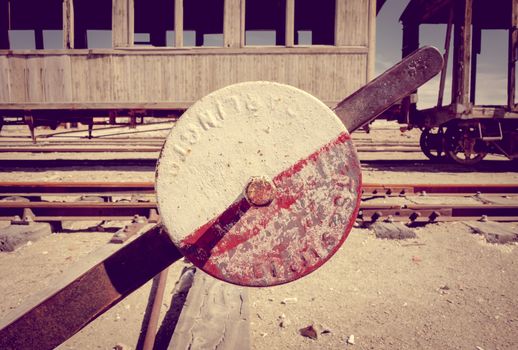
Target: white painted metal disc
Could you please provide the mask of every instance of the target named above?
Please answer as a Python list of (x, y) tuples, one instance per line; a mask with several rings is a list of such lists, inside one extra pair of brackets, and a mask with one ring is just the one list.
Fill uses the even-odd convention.
[[(185, 256), (201, 269), (220, 279), (241, 285), (262, 286), (286, 283), (308, 274), (329, 259), (344, 241), (355, 219), (359, 204), (361, 181), (359, 163), (347, 130), (333, 112), (315, 97), (297, 88), (272, 82), (248, 82), (228, 86), (205, 96), (185, 112), (166, 139), (157, 167), (156, 188), (159, 211), (164, 225), (172, 240)], [(272, 203), (264, 206), (253, 206), (244, 198), (244, 191), (252, 177), (270, 178), (276, 190)]]

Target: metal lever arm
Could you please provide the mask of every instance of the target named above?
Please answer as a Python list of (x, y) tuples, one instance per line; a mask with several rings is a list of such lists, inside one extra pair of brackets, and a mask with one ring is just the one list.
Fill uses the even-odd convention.
[(0, 322), (0, 349), (52, 349), (66, 340), (96, 318), (148, 281), (165, 268), (182, 257), (166, 233), (164, 233), (159, 225), (146, 225), (135, 239), (126, 243), (113, 253), (114, 245), (106, 246), (85, 259), (51, 287), (33, 296)]
[(358, 128), (374, 119), (393, 104), (410, 94), (419, 87), (427, 82), (441, 71), (443, 64), (442, 54), (434, 47), (425, 46), (406, 57), (397, 64), (351, 95), (346, 98), (335, 107), (334, 111), (344, 124), (350, 133), (354, 132)]

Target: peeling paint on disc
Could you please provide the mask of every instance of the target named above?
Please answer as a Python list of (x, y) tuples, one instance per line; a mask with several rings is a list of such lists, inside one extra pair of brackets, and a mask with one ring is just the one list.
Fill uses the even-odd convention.
[[(361, 181), (360, 165), (347, 130), (333, 112), (319, 100), (305, 92), (290, 86), (268, 82), (250, 82), (232, 85), (216, 91), (201, 99), (185, 112), (167, 138), (159, 160), (156, 182), (159, 209), (164, 225), (173, 241), (186, 257), (203, 270), (215, 277), (235, 284), (251, 286), (269, 286), (293, 281), (315, 270), (331, 257), (345, 240), (355, 219), (359, 205)], [(253, 186), (246, 195), (255, 197), (251, 202), (244, 194), (252, 180)]]

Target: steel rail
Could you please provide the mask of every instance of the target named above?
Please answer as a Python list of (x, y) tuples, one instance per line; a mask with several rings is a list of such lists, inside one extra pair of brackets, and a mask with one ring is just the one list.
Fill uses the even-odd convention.
[[(18, 220), (18, 218), (27, 217), (34, 221), (70, 221), (93, 220), (121, 220), (130, 219), (136, 216), (150, 217), (156, 214), (157, 207), (155, 202), (37, 202), (4, 201), (0, 203), (0, 220)], [(384, 218), (390, 218), (399, 221), (443, 221), (445, 217), (463, 217), (480, 218), (484, 216), (491, 217), (505, 217), (510, 219), (505, 221), (514, 221), (518, 216), (518, 202), (514, 204), (494, 204), (490, 203), (470, 204), (408, 204), (402, 205), (361, 203), (359, 217), (364, 220), (373, 221)]]
[[(154, 194), (154, 182), (0, 182), (0, 196), (13, 195), (38, 195), (57, 194), (61, 195), (78, 194), (83, 194), (87, 195), (94, 194)], [(364, 194), (383, 195), (430, 194), (474, 194), (478, 193), (491, 194), (501, 193), (503, 194), (518, 193), (518, 184), (427, 184), (405, 183), (398, 184), (392, 183), (363, 183), (362, 188)]]

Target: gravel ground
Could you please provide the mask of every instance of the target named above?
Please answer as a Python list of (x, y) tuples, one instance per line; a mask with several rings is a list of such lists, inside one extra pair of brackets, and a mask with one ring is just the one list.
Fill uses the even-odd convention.
[[(287, 349), (518, 349), (518, 300), (515, 296), (518, 285), (515, 277), (518, 273), (518, 251), (516, 245), (496, 245), (487, 243), (481, 236), (476, 235), (463, 223), (430, 224), (417, 230), (417, 239), (402, 241), (377, 240), (369, 229), (354, 229), (345, 244), (327, 264), (314, 273), (296, 282), (272, 288), (249, 289), (250, 303), (251, 347), (258, 350)], [(69, 227), (68, 233), (53, 234), (11, 253), (0, 253), (0, 288), (3, 298), (0, 308), (0, 318), (21, 303), (29, 295), (48, 286), (69, 266), (80, 261), (85, 255), (108, 242), (112, 233), (85, 231), (87, 225)], [(497, 157), (491, 157), (474, 168), (428, 162), (420, 153), (376, 153), (361, 153), (364, 182), (393, 183), (518, 183), (518, 171), (515, 164)], [(62, 345), (61, 349), (110, 349), (119, 342), (133, 349), (142, 341), (141, 333), (144, 314), (153, 282), (149, 282)], [(116, 165), (108, 167), (0, 168), (0, 181), (154, 181), (153, 165), (135, 166)], [(371, 134), (357, 134), (356, 139), (417, 141), (417, 131), (401, 134), (395, 124), (376, 121)], [(161, 316), (169, 312), (174, 300), (173, 289), (180, 272), (187, 263), (179, 262), (171, 266)], [(314, 323), (330, 331), (314, 340), (300, 336), (299, 329)], [(296, 302), (285, 304), (280, 303), (287, 298), (296, 298)], [(518, 231), (517, 223), (510, 223), (508, 227)], [(354, 335), (354, 345), (346, 343)], [(2, 155), (2, 157), (20, 157), (16, 155)], [(171, 331), (164, 325), (164, 333)], [(285, 328), (279, 325), (284, 320)]]

